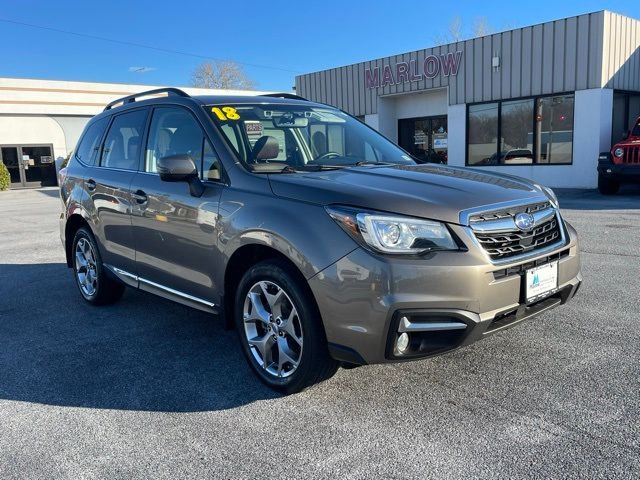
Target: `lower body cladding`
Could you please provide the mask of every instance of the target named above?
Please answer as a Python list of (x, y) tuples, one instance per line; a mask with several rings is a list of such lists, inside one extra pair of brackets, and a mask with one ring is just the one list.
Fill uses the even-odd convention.
[[(522, 260), (497, 265), (490, 263), (480, 249), (456, 252), (439, 252), (419, 258), (393, 258), (374, 255), (359, 248), (316, 275), (309, 282), (319, 307), (331, 353), (336, 359), (353, 364), (369, 364), (416, 359), (438, 354), (473, 343), (487, 335), (509, 327), (566, 302), (576, 294), (582, 281), (576, 231), (568, 225), (567, 244), (550, 252)], [(537, 267), (557, 263), (556, 282), (551, 290), (537, 297), (527, 299), (527, 271)]]

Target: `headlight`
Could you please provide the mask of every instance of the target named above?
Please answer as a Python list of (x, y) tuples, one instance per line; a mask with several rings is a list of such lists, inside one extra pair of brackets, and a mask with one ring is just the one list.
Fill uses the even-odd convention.
[(327, 207), (326, 209), (330, 216), (348, 233), (358, 242), (379, 252), (394, 254), (415, 254), (438, 250), (458, 250), (459, 248), (445, 224), (435, 221), (371, 212), (361, 211), (345, 207)]
[(614, 156), (618, 158), (622, 158), (624, 155), (624, 149), (619, 147), (614, 150)]

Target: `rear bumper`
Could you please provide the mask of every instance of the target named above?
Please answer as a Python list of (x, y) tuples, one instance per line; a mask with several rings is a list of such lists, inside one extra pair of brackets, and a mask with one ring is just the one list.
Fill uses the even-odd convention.
[[(376, 256), (361, 249), (356, 250), (321, 272), (310, 280), (310, 285), (320, 309), (331, 354), (337, 359), (358, 364), (403, 361), (440, 354), (472, 343), (492, 333), (508, 328), (545, 311), (565, 303), (575, 295), (581, 283), (580, 261), (575, 230), (568, 226), (568, 244), (553, 252), (523, 262), (500, 266), (491, 264), (477, 251), (459, 252), (439, 252), (428, 259), (392, 259)], [(523, 272), (532, 266), (550, 261), (558, 261), (558, 288), (552, 295), (528, 306), (524, 300)], [(410, 355), (394, 355), (395, 338), (403, 331), (411, 331), (410, 337), (419, 344)]]

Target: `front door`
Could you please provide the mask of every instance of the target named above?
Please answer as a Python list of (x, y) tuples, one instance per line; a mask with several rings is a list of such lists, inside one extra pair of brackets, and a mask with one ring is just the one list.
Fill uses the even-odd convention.
[(448, 143), (447, 120), (447, 116), (435, 116), (433, 117), (426, 117), (406, 119), (402, 119), (398, 121), (398, 133), (399, 145), (411, 154), (420, 162), (425, 163), (447, 163), (448, 159)]
[(2, 158), (10, 173), (11, 179), (12, 188), (29, 187), (57, 186), (57, 182), (55, 165), (51, 145), (19, 145), (17, 146), (4, 146), (1, 148)]
[[(217, 223), (219, 201), (223, 186), (220, 182), (220, 164), (196, 117), (186, 108), (176, 106), (154, 107), (144, 157), (143, 171), (135, 174), (130, 188), (135, 200), (132, 211), (133, 232), (136, 248), (136, 264), (141, 288), (157, 293), (191, 302), (196, 307), (212, 308), (219, 303), (218, 293), (220, 289), (215, 283), (214, 271), (222, 261), (217, 248)], [(202, 197), (192, 196), (187, 182), (163, 182), (157, 173), (156, 163), (160, 157), (185, 153), (192, 157), (206, 186)]]

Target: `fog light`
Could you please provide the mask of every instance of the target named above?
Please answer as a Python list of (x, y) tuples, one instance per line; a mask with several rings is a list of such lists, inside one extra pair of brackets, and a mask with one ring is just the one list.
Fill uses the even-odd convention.
[(400, 353), (404, 353), (407, 349), (409, 345), (409, 335), (405, 332), (398, 336), (398, 337), (396, 341), (396, 350)]

